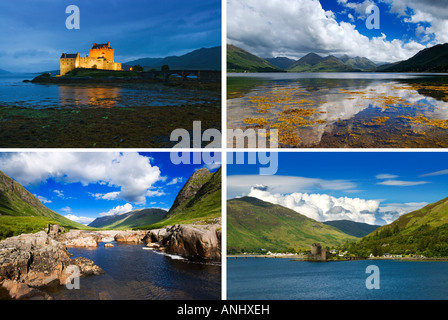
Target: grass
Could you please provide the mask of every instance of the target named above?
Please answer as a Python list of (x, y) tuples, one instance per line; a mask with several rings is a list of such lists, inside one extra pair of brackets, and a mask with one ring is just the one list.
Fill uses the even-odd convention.
[(19, 235), (23, 233), (35, 233), (44, 230), (48, 224), (58, 224), (55, 220), (45, 217), (39, 217), (25, 216), (21, 217), (13, 216), (0, 216), (0, 240), (10, 237)]

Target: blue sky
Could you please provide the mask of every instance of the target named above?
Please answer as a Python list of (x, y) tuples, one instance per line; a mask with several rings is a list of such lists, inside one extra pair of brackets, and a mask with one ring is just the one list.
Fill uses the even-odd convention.
[[(391, 62), (408, 59), (422, 49), (441, 43), (448, 43), (448, 7), (445, 0), (420, 1), (416, 0), (270, 0), (263, 1), (250, 0), (227, 0), (227, 33), (228, 41), (262, 57), (284, 56), (297, 59), (311, 51), (322, 55), (335, 54), (347, 54), (351, 56), (364, 56), (376, 62)], [(372, 5), (378, 8), (379, 29), (368, 29), (365, 22), (374, 11), (368, 10)]]
[(402, 214), (418, 209), (429, 203), (436, 202), (448, 196), (448, 153), (444, 152), (280, 152), (278, 156), (278, 172), (272, 176), (259, 176), (259, 169), (268, 165), (228, 164), (228, 198), (248, 195), (289, 207), (303, 213), (309, 212), (309, 216), (317, 220), (334, 220), (347, 219), (374, 224), (383, 224), (391, 222)]
[(218, 169), (220, 160), (215, 163), (205, 164), (201, 157), (195, 158), (191, 155), (189, 164), (182, 163), (178, 165), (172, 163), (169, 152), (138, 153), (130, 152), (121, 153), (117, 152), (27, 152), (22, 153), (13, 152), (9, 153), (0, 153), (0, 170), (20, 183), (29, 191), (41, 200), (44, 205), (58, 213), (71, 219), (85, 224), (90, 223), (95, 217), (122, 213), (141, 208), (160, 208), (168, 210), (171, 206), (179, 191), (194, 171), (204, 166), (213, 172)]
[[(135, 59), (147, 57), (163, 57), (171, 55), (181, 55), (196, 49), (221, 45), (221, 0), (168, 0), (164, 1), (148, 0), (62, 0), (58, 1), (48, 0), (0, 1), (0, 69), (22, 72), (35, 72), (58, 69), (61, 52), (74, 53), (79, 52), (83, 57), (87, 54), (93, 43), (105, 43), (109, 41), (115, 50), (115, 61), (126, 62)], [(77, 5), (80, 11), (80, 30), (70, 30), (66, 28), (66, 20), (70, 15), (65, 13), (68, 5)]]

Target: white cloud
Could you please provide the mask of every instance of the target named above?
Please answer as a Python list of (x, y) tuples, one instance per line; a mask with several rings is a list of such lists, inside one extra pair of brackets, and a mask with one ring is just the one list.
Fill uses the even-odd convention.
[(34, 196), (38, 198), (38, 200), (42, 202), (44, 204), (48, 203), (52, 203), (53, 202), (45, 197), (34, 194)]
[(120, 205), (115, 207), (111, 209), (107, 212), (100, 213), (99, 215), (102, 216), (107, 216), (118, 215), (126, 213), (132, 211), (133, 207), (130, 203), (126, 203), (125, 205)]
[(378, 179), (393, 179), (398, 177), (397, 175), (389, 174), (379, 174), (375, 176), (377, 180)]
[[(227, 31), (229, 43), (238, 46), (262, 57), (283, 56), (297, 58), (310, 52), (315, 52), (319, 54), (347, 54), (351, 56), (363, 56), (375, 61), (383, 61), (390, 62), (408, 59), (426, 47), (414, 41), (407, 42), (397, 39), (388, 41), (385, 34), (371, 39), (359, 33), (353, 24), (345, 22), (338, 22), (323, 9), (319, 1), (313, 0), (269, 0), (265, 1), (251, 0), (228, 0), (228, 14)], [(371, 2), (365, 0), (359, 7), (353, 9), (360, 11)]]
[(412, 186), (424, 184), (430, 183), (426, 181), (412, 181), (394, 180), (385, 180), (387, 181), (378, 182), (377, 184), (381, 185), (392, 186)]
[(284, 206), (315, 220), (319, 221), (340, 220), (348, 220), (365, 223), (372, 224), (378, 223), (376, 213), (377, 215), (381, 201), (375, 200), (366, 200), (358, 198), (354, 198), (342, 197), (338, 198), (325, 194), (319, 194), (297, 193), (287, 194), (273, 193), (252, 188), (248, 196), (255, 197), (261, 200)]
[(61, 198), (64, 198), (64, 194), (62, 190), (53, 190), (54, 194), (55, 192), (57, 196)]
[(72, 183), (79, 182), (84, 185), (100, 183), (112, 187), (120, 187), (119, 194), (113, 193), (108, 194), (109, 197), (113, 196), (134, 203), (145, 203), (146, 191), (158, 181), (163, 180), (158, 166), (152, 166), (149, 159), (136, 153), (127, 152), (123, 153), (115, 152), (36, 152), (24, 153), (5, 153), (0, 156), (0, 169), (24, 185), (34, 184), (45, 181), (50, 178), (62, 183)]
[(69, 215), (65, 215), (65, 217), (73, 221), (86, 225), (90, 224), (91, 222), (95, 220), (95, 218), (93, 218), (82, 216), (78, 217), (78, 216), (71, 214), (67, 214)]
[(177, 178), (173, 178), (169, 183), (168, 181), (167, 185), (174, 185), (178, 183), (181, 183), (183, 180), (183, 178), (181, 177)]
[[(309, 192), (317, 190), (355, 190), (357, 186), (355, 183), (349, 180), (328, 180), (317, 178), (312, 178), (292, 176), (287, 176), (274, 175), (270, 176), (263, 176), (263, 185), (268, 186), (271, 192), (280, 193), (288, 193), (292, 190), (296, 192)], [(251, 190), (253, 186), (260, 186), (260, 175), (231, 175), (227, 177), (228, 194), (229, 198), (242, 195), (247, 195)]]
[(421, 208), (428, 204), (426, 202), (412, 203), (393, 203), (383, 204), (381, 199), (375, 200), (369, 200), (357, 198), (341, 197), (337, 198), (326, 194), (293, 193), (287, 194), (273, 193), (262, 187), (253, 187), (248, 195), (265, 201), (286, 207), (315, 220), (319, 221), (342, 220), (349, 220), (357, 222), (380, 225), (389, 224), (404, 214)]
[(421, 175), (418, 177), (422, 177), (435, 176), (444, 175), (448, 174), (448, 169), (444, 169), (446, 170), (442, 170), (435, 172), (429, 173)]
[(66, 207), (59, 209), (62, 211), (67, 213), (71, 213), (71, 208), (67, 206)]

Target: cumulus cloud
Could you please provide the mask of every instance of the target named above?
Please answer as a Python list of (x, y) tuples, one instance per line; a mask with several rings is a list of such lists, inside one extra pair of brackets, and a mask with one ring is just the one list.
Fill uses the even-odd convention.
[(133, 207), (130, 203), (126, 203), (125, 205), (120, 205), (113, 208), (106, 212), (101, 213), (98, 215), (103, 216), (107, 216), (118, 215), (126, 213), (132, 211)]
[(147, 190), (151, 188), (157, 181), (162, 180), (160, 169), (156, 166), (152, 166), (149, 159), (136, 153), (102, 152), (95, 153), (89, 152), (38, 152), (28, 153), (5, 153), (0, 156), (0, 169), (23, 185), (28, 185), (43, 182), (50, 178), (61, 183), (72, 183), (79, 182), (84, 185), (100, 183), (112, 187), (120, 188), (119, 194), (115, 192), (102, 195), (106, 198), (119, 198), (134, 203), (145, 203)]
[[(368, 38), (357, 31), (354, 24), (336, 21), (333, 15), (325, 11), (318, 0), (269, 0), (265, 1), (251, 0), (228, 0), (227, 32), (228, 42), (263, 57), (285, 56), (292, 58), (297, 58), (310, 52), (315, 52), (319, 54), (347, 54), (351, 56), (363, 56), (375, 61), (391, 62), (408, 59), (419, 51), (426, 47), (414, 41), (404, 42), (398, 39), (387, 41), (385, 33), (378, 37)], [(353, 9), (361, 10), (371, 2), (365, 0), (359, 7)], [(351, 5), (346, 0), (346, 6)]]
[(95, 218), (93, 218), (82, 216), (78, 216), (71, 214), (67, 214), (69, 215), (65, 215), (65, 217), (73, 221), (86, 225), (90, 224), (91, 222), (95, 220)]
[[(448, 42), (448, 7), (445, 0), (433, 0), (429, 1), (413, 0), (382, 0), (380, 1), (390, 5), (390, 11), (396, 14), (400, 17), (404, 17), (403, 21), (410, 23), (416, 24), (420, 27), (419, 32), (423, 32), (426, 36), (422, 41), (428, 41), (432, 35), (433, 41), (429, 44), (431, 45)], [(430, 27), (423, 28), (422, 23), (429, 23)]]
[(252, 188), (248, 196), (255, 197), (261, 200), (284, 206), (315, 220), (319, 221), (340, 220), (348, 220), (365, 223), (372, 224), (378, 223), (376, 215), (379, 209), (380, 202), (377, 200), (366, 200), (358, 198), (354, 198), (342, 197), (338, 198), (325, 194), (319, 194), (297, 193), (286, 194), (272, 193), (268, 191), (264, 191), (254, 188)]
[(343, 197), (338, 198), (325, 194), (294, 193), (288, 194), (272, 193), (261, 188), (253, 187), (248, 195), (259, 199), (265, 201), (286, 207), (315, 220), (319, 221), (344, 220), (349, 220), (362, 223), (381, 225), (388, 224), (392, 222), (404, 214), (421, 208), (428, 204), (426, 202), (412, 203), (396, 203), (382, 204), (380, 200), (369, 200), (357, 198)]

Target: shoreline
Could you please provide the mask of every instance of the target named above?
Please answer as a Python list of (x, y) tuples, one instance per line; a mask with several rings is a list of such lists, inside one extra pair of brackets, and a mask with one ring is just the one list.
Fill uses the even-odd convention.
[(283, 259), (292, 259), (295, 261), (321, 262), (333, 262), (352, 261), (369, 260), (373, 261), (377, 260), (393, 260), (398, 261), (421, 262), (448, 262), (448, 257), (423, 257), (425, 258), (419, 257), (376, 257), (372, 258), (366, 257), (367, 258), (356, 257), (356, 259), (329, 259), (325, 261), (317, 261), (309, 260), (306, 256), (302, 255), (288, 255), (286, 254), (270, 255), (246, 254), (248, 255), (240, 254), (234, 255), (227, 255), (226, 258), (232, 258), (239, 259), (250, 258)]

